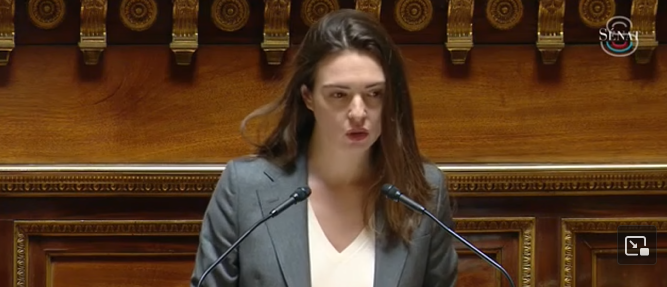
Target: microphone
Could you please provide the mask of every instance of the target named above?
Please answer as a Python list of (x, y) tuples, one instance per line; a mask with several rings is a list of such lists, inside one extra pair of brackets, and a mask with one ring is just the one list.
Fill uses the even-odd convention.
[(311, 193), (311, 189), (308, 187), (298, 187), (295, 191), (289, 198), (277, 207), (271, 210), (268, 215), (257, 222), (234, 242), (201, 276), (197, 285), (197, 287), (202, 286), (204, 280), (209, 273), (219, 264), (253, 231), (260, 225), (270, 219), (278, 215), (287, 209), (295, 204), (304, 200), (309, 197)]
[(403, 195), (399, 189), (389, 183), (382, 186), (381, 191), (386, 197), (394, 201), (403, 203), (411, 209), (426, 215), (451, 235), (468, 247), (472, 251), (480, 257), (503, 273), (503, 274), (508, 280), (511, 286), (516, 287), (512, 279), (508, 273), (500, 264), (496, 262), (454, 231), (447, 226), (425, 208), (405, 195)]

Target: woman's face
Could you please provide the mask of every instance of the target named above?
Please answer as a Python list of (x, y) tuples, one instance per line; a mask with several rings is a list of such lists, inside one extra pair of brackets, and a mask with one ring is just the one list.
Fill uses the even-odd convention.
[(303, 85), (301, 92), (306, 105), (314, 114), (316, 121), (315, 126), (324, 143), (334, 148), (364, 150), (368, 150), (381, 134), (382, 95), (385, 91), (385, 76), (381, 66), (374, 58), (362, 52), (350, 51), (344, 51), (329, 56), (320, 62), (316, 71), (315, 83), (312, 92)]

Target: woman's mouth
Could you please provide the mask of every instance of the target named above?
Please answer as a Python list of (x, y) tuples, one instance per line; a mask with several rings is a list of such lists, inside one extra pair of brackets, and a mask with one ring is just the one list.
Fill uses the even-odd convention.
[(357, 131), (353, 131), (349, 132), (346, 134), (349, 140), (356, 142), (361, 141), (367, 138), (368, 137), (368, 133), (367, 131), (359, 130)]

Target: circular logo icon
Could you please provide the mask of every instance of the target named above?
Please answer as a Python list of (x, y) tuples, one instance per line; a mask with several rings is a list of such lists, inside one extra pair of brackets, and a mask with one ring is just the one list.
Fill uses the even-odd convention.
[(606, 27), (600, 29), (600, 44), (604, 52), (615, 57), (626, 57), (634, 53), (638, 47), (638, 33), (631, 31), (632, 23), (629, 18), (622, 16), (613, 16), (607, 22)]

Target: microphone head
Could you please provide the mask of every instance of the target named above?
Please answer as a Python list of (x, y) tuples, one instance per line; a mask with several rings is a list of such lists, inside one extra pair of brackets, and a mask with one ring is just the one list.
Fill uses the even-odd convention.
[(292, 196), (298, 202), (303, 200), (309, 197), (311, 193), (311, 189), (308, 187), (300, 187), (296, 189)]
[(400, 190), (394, 186), (390, 184), (384, 184), (381, 189), (381, 191), (384, 195), (393, 200), (397, 200), (400, 198), (401, 194)]

